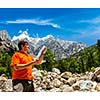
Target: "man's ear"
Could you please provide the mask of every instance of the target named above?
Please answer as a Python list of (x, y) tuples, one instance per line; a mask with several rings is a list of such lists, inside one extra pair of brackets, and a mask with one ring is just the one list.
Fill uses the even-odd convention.
[(21, 47), (21, 51), (23, 47), (23, 46), (22, 44)]

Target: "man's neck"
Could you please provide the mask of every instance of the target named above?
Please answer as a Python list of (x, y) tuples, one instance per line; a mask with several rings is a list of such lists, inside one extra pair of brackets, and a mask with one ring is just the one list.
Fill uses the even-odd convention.
[(20, 50), (22, 51), (19, 52), (26, 54), (28, 54), (27, 51)]

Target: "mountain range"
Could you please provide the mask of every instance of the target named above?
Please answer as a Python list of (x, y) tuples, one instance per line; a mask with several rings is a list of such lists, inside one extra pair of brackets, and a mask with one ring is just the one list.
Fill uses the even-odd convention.
[(19, 40), (20, 40), (24, 39), (28, 41), (30, 46), (30, 51), (28, 52), (35, 56), (37, 55), (39, 51), (44, 45), (48, 47), (46, 48), (49, 48), (52, 53), (55, 54), (55, 58), (57, 59), (68, 58), (72, 55), (82, 50), (87, 47), (84, 43), (73, 41), (68, 41), (62, 40), (53, 36), (54, 35), (50, 35), (50, 34), (46, 36), (41, 38), (37, 37), (37, 38), (30, 37), (27, 31), (23, 31), (19, 34), (21, 35), (15, 36), (13, 36), (12, 40), (11, 37), (10, 37), (8, 32), (6, 31), (8, 30), (4, 30), (0, 31), (0, 48), (8, 52), (9, 51), (15, 52), (14, 51), (18, 50), (17, 44)]

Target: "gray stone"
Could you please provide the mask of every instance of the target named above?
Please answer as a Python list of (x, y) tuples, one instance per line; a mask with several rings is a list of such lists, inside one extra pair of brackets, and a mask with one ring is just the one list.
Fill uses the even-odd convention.
[(70, 78), (67, 80), (67, 84), (71, 85), (70, 86), (74, 84), (76, 82), (76, 78)]
[(61, 77), (67, 79), (71, 77), (72, 77), (72, 73), (70, 72), (65, 72), (61, 74)]
[(14, 85), (15, 92), (22, 92), (23, 90), (23, 85), (20, 83), (18, 84), (15, 86)]
[(97, 83), (96, 87), (94, 88), (98, 91), (100, 91), (100, 83)]
[(74, 91), (72, 87), (65, 87), (63, 90), (63, 92), (73, 92)]
[(61, 73), (59, 69), (55, 68), (54, 69), (53, 67), (52, 72), (54, 72), (58, 74), (60, 74)]

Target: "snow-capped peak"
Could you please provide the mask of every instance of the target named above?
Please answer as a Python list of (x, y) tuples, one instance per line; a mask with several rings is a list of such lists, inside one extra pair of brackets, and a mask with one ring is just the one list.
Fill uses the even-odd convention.
[(22, 31), (20, 35), (18, 36), (14, 36), (12, 39), (12, 41), (18, 40), (25, 39), (25, 38), (29, 40), (30, 39), (29, 35), (27, 31)]
[(54, 38), (54, 36), (50, 34), (45, 37), (41, 38), (41, 40), (45, 40), (50, 38)]

